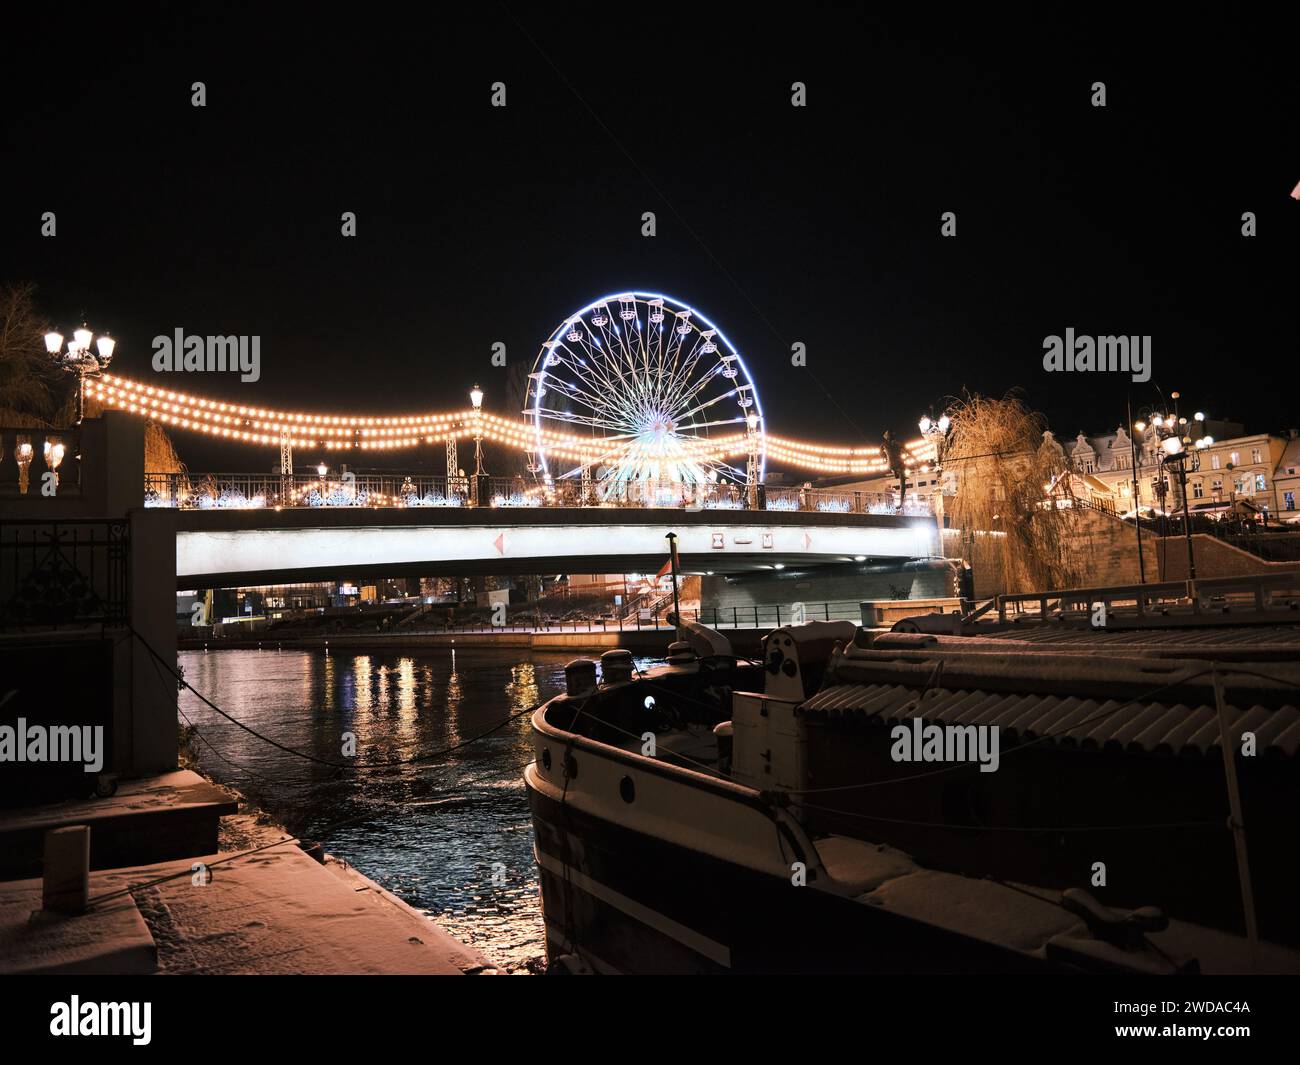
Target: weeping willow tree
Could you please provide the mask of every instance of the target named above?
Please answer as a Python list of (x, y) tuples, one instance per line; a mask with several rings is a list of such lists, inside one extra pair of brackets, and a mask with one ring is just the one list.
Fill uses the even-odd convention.
[(73, 394), (66, 376), (54, 363), (46, 351), (44, 336), (52, 327), (36, 307), (34, 283), (25, 282), (0, 286), (0, 423), (7, 426), (48, 428), (59, 425), (64, 412), (69, 409)]
[(946, 412), (952, 424), (943, 453), (945, 476), (956, 496), (946, 505), (954, 526), (962, 530), (973, 566), (989, 568), (988, 582), (1009, 592), (1054, 589), (1080, 585), (1084, 571), (1083, 559), (1071, 549), (1074, 510), (1048, 504), (1046, 488), (1067, 467), (1061, 449), (1045, 444), (1046, 419), (1027, 408), (1015, 392), (999, 398), (968, 394), (953, 402)]

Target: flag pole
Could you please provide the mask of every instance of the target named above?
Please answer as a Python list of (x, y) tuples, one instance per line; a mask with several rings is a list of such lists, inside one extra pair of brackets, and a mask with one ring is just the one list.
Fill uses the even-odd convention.
[(669, 542), (673, 601), (674, 623), (674, 628), (680, 630), (681, 622), (678, 594), (678, 568), (677, 535), (674, 531), (665, 535)]

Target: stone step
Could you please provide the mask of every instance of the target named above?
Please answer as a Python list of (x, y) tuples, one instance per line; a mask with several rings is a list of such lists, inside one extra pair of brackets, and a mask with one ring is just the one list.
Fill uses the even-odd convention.
[(41, 876), (44, 833), (53, 828), (87, 824), (91, 829), (91, 869), (102, 869), (145, 864), (215, 853), (220, 817), (237, 812), (237, 799), (229, 792), (187, 769), (152, 777), (121, 781), (114, 796), (0, 811), (0, 880)]
[[(151, 974), (157, 971), (157, 945), (134, 899), (129, 894), (106, 900), (76, 916), (42, 913), (42, 883), (38, 879), (0, 883), (0, 974)], [(92, 876), (92, 893), (103, 891)]]

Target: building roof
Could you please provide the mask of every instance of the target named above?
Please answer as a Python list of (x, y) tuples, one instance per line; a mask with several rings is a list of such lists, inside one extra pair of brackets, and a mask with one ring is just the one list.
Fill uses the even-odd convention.
[(1068, 470), (1058, 473), (1049, 484), (1048, 495), (1052, 494), (1063, 479), (1069, 477), (1074, 494), (1080, 494), (1075, 487), (1075, 483), (1081, 484), (1090, 493), (1109, 495), (1113, 494), (1113, 488), (1093, 475), (1075, 470)]
[[(1287, 477), (1300, 476), (1300, 436), (1288, 440), (1274, 472), (1274, 480)], [(1295, 474), (1287, 471), (1292, 469), (1296, 470)]]

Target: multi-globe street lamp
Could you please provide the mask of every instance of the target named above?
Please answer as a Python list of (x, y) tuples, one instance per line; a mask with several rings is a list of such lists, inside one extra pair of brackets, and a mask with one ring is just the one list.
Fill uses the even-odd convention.
[(936, 420), (927, 415), (922, 415), (918, 422), (918, 427), (924, 438), (930, 441), (935, 448), (936, 466), (941, 466), (943, 459), (943, 450), (948, 432), (951, 427), (951, 421), (945, 413)]
[(62, 351), (64, 337), (54, 330), (44, 336), (47, 351), (65, 371), (77, 375), (76, 423), (80, 425), (84, 417), (84, 384), (87, 376), (97, 376), (108, 366), (113, 356), (116, 341), (105, 333), (96, 339), (92, 331), (85, 324), (74, 332), (73, 338), (67, 342), (66, 352)]
[[(1213, 443), (1213, 437), (1207, 434), (1193, 441), (1188, 419), (1178, 415), (1176, 407), (1173, 416), (1163, 412), (1151, 413), (1148, 421), (1139, 419), (1132, 427), (1140, 434), (1150, 431), (1157, 438), (1159, 449), (1165, 454), (1156, 461), (1160, 472), (1157, 491), (1163, 505), (1165, 493), (1164, 487), (1169, 480), (1167, 469), (1177, 476), (1182, 505), (1183, 528), (1187, 552), (1188, 578), (1194, 580), (1196, 575), (1190, 517), (1190, 501), (1187, 486), (1187, 472), (1195, 472), (1200, 469), (1199, 451)], [(1135, 499), (1135, 512), (1139, 541), (1139, 559), (1141, 563), (1141, 517), (1139, 504)], [(1133, 440), (1134, 474), (1133, 479), (1135, 494), (1137, 490), (1137, 448)], [(1195, 412), (1193, 422), (1203, 423), (1205, 419), (1203, 412)], [(1179, 392), (1172, 392), (1170, 397), (1177, 401)]]
[(924, 438), (932, 444), (935, 456), (934, 471), (938, 478), (934, 482), (936, 490), (933, 494), (932, 505), (941, 536), (944, 522), (942, 489), (944, 453), (947, 437), (952, 425), (951, 420), (946, 414), (941, 414), (938, 419), (933, 419), (928, 414), (920, 416), (918, 427)]

